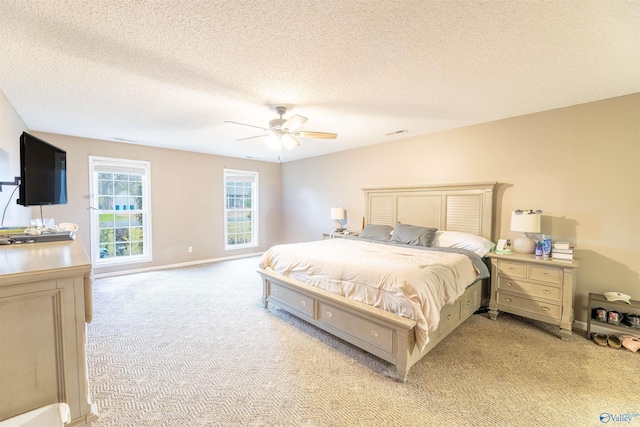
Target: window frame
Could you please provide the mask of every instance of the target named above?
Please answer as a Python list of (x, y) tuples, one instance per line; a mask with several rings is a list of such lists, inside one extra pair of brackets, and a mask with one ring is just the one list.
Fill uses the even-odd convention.
[[(147, 262), (152, 261), (151, 193), (151, 165), (149, 161), (93, 156), (89, 155), (90, 216), (91, 230), (91, 252), (92, 264), (96, 267), (102, 267)], [(118, 211), (114, 210), (99, 210), (98, 191), (98, 173), (108, 171), (110, 167), (113, 171), (107, 173), (126, 173), (121, 170), (132, 170), (133, 174), (140, 174), (142, 178), (142, 209), (137, 209), (133, 211), (142, 213), (143, 254), (108, 258), (100, 258), (100, 214), (107, 212), (133, 212), (129, 210)]]
[[(240, 249), (254, 248), (259, 246), (259, 171), (250, 171), (224, 168), (223, 173), (223, 207), (224, 235), (224, 251)], [(227, 201), (229, 196), (227, 192), (227, 185), (228, 179), (235, 176), (242, 176), (245, 178), (251, 177), (253, 179), (251, 199), (251, 243), (233, 244), (229, 244), (228, 221), (228, 214), (230, 210), (227, 206)]]

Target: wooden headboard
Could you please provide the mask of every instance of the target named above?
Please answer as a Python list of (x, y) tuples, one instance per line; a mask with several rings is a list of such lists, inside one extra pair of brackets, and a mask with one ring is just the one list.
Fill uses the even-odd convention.
[(494, 205), (493, 192), (497, 182), (481, 182), (483, 183), (451, 184), (424, 186), (372, 188), (364, 188), (365, 198), (365, 212), (367, 224), (382, 224), (394, 227), (397, 222), (420, 226), (436, 227), (440, 230), (459, 231), (482, 236), (492, 241), (494, 236), (493, 225), (493, 209)]

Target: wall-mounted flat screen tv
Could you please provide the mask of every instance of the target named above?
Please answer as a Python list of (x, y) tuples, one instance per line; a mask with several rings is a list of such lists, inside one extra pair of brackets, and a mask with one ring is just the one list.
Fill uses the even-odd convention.
[(20, 167), (21, 179), (17, 203), (24, 206), (59, 204), (67, 204), (66, 159), (66, 152), (24, 131), (20, 139)]

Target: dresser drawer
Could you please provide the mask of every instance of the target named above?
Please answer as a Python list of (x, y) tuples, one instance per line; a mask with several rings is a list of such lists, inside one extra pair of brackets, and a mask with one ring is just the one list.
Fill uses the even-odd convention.
[(497, 298), (498, 308), (510, 312), (509, 308), (527, 311), (556, 319), (560, 319), (562, 312), (561, 305), (557, 304), (552, 304), (510, 294), (497, 292)]
[(296, 310), (312, 317), (314, 312), (314, 299), (310, 297), (292, 290), (288, 288), (272, 282), (271, 284), (270, 299), (272, 298), (276, 299)]
[(375, 347), (389, 354), (393, 354), (393, 330), (389, 328), (363, 318), (354, 315), (329, 304), (318, 301), (317, 321), (321, 322), (334, 327)]
[(554, 268), (550, 268), (535, 266), (530, 266), (529, 277), (531, 279), (543, 281), (551, 283), (562, 284), (563, 282), (563, 274), (562, 270)]
[(562, 288), (557, 286), (545, 285), (523, 281), (501, 276), (498, 279), (498, 290), (506, 290), (510, 292), (514, 292), (524, 294), (535, 297), (538, 297), (560, 302), (562, 301)]
[(514, 277), (520, 277), (527, 278), (526, 269), (526, 264), (500, 261), (499, 264), (499, 273), (507, 275)]
[(461, 299), (455, 301), (453, 305), (447, 305), (443, 306), (440, 312), (440, 321), (438, 327), (438, 332), (439, 336), (445, 335), (457, 322), (460, 318), (460, 305)]

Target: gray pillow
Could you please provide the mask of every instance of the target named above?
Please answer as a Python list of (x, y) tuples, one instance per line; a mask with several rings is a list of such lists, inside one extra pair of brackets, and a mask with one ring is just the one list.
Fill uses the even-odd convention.
[(398, 222), (393, 230), (393, 233), (390, 241), (417, 246), (421, 246), (430, 247), (434, 239), (437, 228), (431, 228), (402, 224)]
[(363, 230), (359, 233), (359, 237), (369, 239), (385, 241), (389, 241), (391, 236), (390, 234), (393, 229), (391, 226), (385, 225), (371, 224), (367, 224)]

